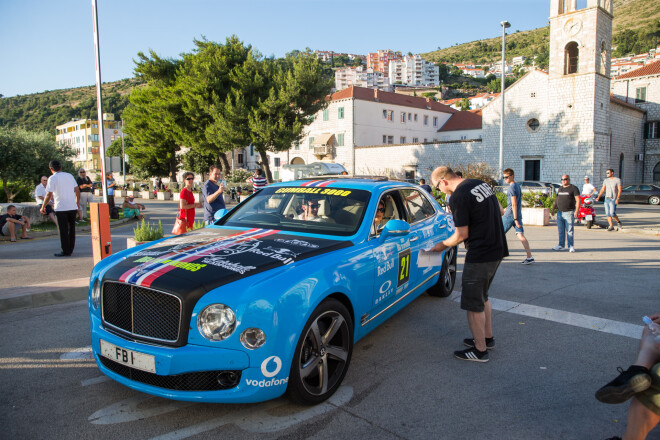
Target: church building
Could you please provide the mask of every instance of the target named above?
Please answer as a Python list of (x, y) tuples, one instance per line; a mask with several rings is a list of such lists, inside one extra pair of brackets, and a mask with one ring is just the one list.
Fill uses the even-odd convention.
[[(581, 184), (583, 176), (589, 176), (596, 186), (602, 184), (607, 169), (612, 167), (625, 184), (640, 182), (643, 176), (643, 161), (645, 109), (610, 95), (610, 69), (613, 9), (612, 0), (588, 0), (584, 9), (577, 9), (577, 0), (551, 0), (550, 27), (550, 52), (548, 73), (534, 69), (509, 87), (504, 94), (505, 105), (503, 155), (503, 168), (513, 168), (519, 180), (533, 180), (560, 182), (561, 174), (570, 174), (573, 183)], [(501, 95), (483, 107), (483, 148), (497, 156), (499, 149), (502, 104)], [(497, 159), (488, 162), (497, 166)]]

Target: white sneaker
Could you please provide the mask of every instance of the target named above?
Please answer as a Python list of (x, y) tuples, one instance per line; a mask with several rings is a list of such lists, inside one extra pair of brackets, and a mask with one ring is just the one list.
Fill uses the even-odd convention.
[(573, 246), (570, 246), (569, 248), (569, 252), (574, 253), (575, 253), (575, 250)]
[(560, 251), (564, 249), (563, 246), (559, 245), (557, 245), (553, 247), (552, 250), (556, 251)]

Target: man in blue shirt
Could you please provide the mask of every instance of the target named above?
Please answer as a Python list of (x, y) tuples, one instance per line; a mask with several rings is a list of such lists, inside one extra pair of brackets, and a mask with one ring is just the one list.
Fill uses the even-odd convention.
[(111, 172), (107, 172), (106, 174), (106, 178), (107, 196), (109, 208), (111, 209), (115, 207), (114, 194), (114, 189), (116, 185), (116, 181), (113, 177), (113, 173)]
[(225, 209), (225, 204), (223, 194), (225, 186), (224, 181), (222, 181), (222, 175), (220, 167), (217, 165), (211, 165), (209, 172), (209, 180), (206, 181), (202, 187), (203, 202), (204, 208), (204, 219), (207, 225), (214, 222), (214, 214), (220, 209)]
[(535, 262), (531, 252), (529, 244), (524, 234), (522, 219), (522, 192), (519, 184), (515, 182), (514, 172), (511, 168), (507, 168), (503, 172), (504, 181), (510, 184), (507, 190), (507, 206), (502, 219), (505, 235), (512, 226), (518, 238), (522, 243), (527, 255), (526, 259), (521, 263), (526, 266)]

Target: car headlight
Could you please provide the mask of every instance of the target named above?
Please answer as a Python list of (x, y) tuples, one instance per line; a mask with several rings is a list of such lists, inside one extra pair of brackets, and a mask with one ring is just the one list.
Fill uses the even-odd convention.
[(266, 339), (266, 335), (261, 329), (257, 328), (248, 328), (241, 333), (240, 340), (243, 346), (251, 350), (259, 348), (265, 343)]
[(92, 300), (92, 304), (94, 309), (98, 309), (100, 301), (100, 294), (101, 292), (99, 279), (97, 278), (94, 283), (93, 286), (91, 294)]
[(234, 313), (231, 308), (223, 304), (212, 304), (203, 309), (198, 316), (197, 323), (198, 329), (203, 336), (209, 340), (214, 341), (218, 341), (225, 340), (234, 332), (236, 324), (236, 318)]

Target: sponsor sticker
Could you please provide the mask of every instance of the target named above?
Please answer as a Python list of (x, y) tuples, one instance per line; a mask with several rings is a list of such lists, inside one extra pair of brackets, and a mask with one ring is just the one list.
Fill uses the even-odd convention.
[(280, 379), (274, 378), (281, 370), (282, 366), (282, 360), (277, 356), (270, 356), (263, 361), (261, 365), (261, 372), (267, 379), (262, 380), (250, 379), (246, 379), (246, 385), (251, 386), (260, 387), (262, 388), (280, 385), (288, 383), (288, 377)]

